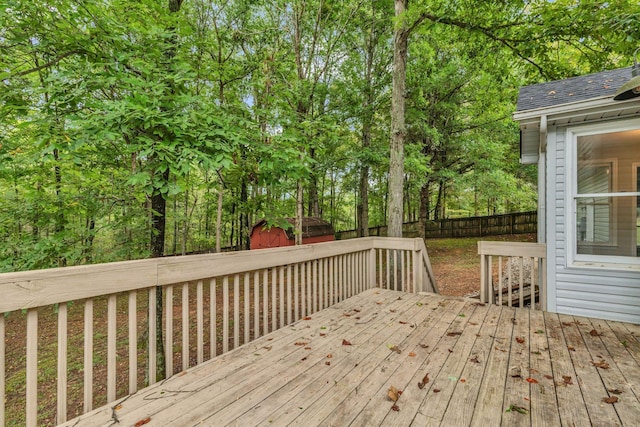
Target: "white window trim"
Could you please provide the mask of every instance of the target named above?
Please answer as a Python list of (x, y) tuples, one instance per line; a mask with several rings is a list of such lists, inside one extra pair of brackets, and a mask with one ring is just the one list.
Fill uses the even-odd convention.
[[(565, 246), (567, 254), (567, 267), (595, 267), (631, 269), (640, 268), (640, 257), (605, 256), (597, 255), (585, 255), (577, 253), (576, 223), (577, 209), (576, 202), (577, 180), (576, 168), (578, 163), (577, 154), (577, 137), (608, 133), (640, 130), (637, 118), (624, 120), (571, 127), (566, 128), (564, 167), (565, 165)], [(640, 192), (622, 193), (626, 196), (640, 196)]]

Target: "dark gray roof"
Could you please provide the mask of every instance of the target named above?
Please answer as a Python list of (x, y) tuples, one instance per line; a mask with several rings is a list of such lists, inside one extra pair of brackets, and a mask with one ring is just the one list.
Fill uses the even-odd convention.
[(554, 106), (607, 96), (613, 96), (618, 89), (631, 78), (631, 67), (607, 71), (550, 82), (520, 87), (516, 111), (522, 111)]

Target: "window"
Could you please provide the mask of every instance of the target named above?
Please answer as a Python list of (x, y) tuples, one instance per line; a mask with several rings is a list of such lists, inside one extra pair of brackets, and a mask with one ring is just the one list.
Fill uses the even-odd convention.
[(567, 174), (568, 182), (567, 203), (571, 208), (567, 232), (570, 251), (569, 262), (586, 262), (640, 264), (640, 128), (637, 120), (604, 125), (588, 126), (570, 129), (567, 135)]

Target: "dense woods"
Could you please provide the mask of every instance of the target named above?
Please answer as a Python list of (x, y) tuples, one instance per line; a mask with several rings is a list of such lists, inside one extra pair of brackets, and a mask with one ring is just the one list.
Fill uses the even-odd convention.
[(510, 120), (519, 85), (629, 65), (640, 34), (639, 0), (609, 2), (564, 0), (425, 1), (240, 0), (232, 1), (182, 0), (41, 0), (27, 1), (7, 0), (0, 7), (0, 272), (128, 259), (230, 247), (246, 248), (250, 226), (260, 218), (318, 216), (332, 223), (336, 230), (355, 229), (365, 236), (369, 226), (465, 215), (481, 215), (536, 208), (535, 171), (518, 165), (518, 127)]

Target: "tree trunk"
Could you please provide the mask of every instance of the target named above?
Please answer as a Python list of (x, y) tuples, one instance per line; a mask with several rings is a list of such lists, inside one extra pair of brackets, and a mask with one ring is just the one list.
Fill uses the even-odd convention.
[(426, 225), (428, 220), (429, 210), (429, 200), (430, 194), (429, 189), (430, 185), (430, 181), (427, 181), (420, 190), (420, 197), (419, 220), (419, 237), (424, 239), (426, 236)]
[(297, 192), (296, 215), (295, 240), (295, 245), (302, 245), (302, 232), (303, 210), (303, 185), (301, 180), (298, 180), (297, 187)]
[[(387, 236), (392, 237), (402, 237), (403, 209), (404, 146), (406, 136), (405, 117), (405, 93), (407, 48), (409, 31), (405, 21), (400, 19), (396, 25), (393, 42), (394, 49), (393, 66), (392, 100), (391, 115), (391, 130), (389, 172), (388, 205), (388, 225)], [(395, 14), (396, 18), (402, 18), (405, 13), (408, 0), (395, 0)]]

